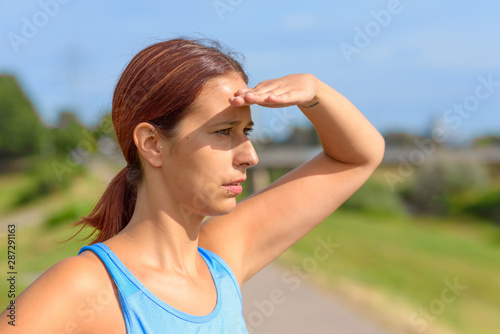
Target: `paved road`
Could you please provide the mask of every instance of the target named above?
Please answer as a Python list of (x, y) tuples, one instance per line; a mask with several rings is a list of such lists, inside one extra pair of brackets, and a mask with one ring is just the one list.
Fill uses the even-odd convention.
[(247, 324), (250, 333), (261, 334), (299, 333), (316, 334), (389, 334), (387, 332), (362, 317), (346, 307), (341, 301), (328, 294), (323, 292), (306, 281), (284, 274), (284, 270), (276, 265), (271, 264), (260, 272), (243, 286), (242, 292), (243, 298), (243, 311)]

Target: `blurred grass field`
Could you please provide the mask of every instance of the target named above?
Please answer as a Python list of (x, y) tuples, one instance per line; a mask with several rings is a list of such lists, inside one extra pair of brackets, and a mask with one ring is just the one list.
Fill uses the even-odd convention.
[[(355, 210), (339, 209), (277, 260), (285, 268), (300, 265), (305, 259), (313, 257), (318, 237), (330, 237), (332, 241), (340, 245), (328, 259), (321, 262), (308, 279), (313, 281), (333, 293), (341, 296), (346, 303), (400, 333), (470, 333), (479, 334), (494, 333), (500, 326), (500, 249), (500, 228), (492, 224), (472, 218), (419, 218), (396, 213), (389, 215), (374, 211), (368, 213)], [(39, 275), (61, 259), (76, 255), (80, 247), (88, 243), (82, 237), (88, 234), (88, 229), (70, 241), (64, 242), (77, 231), (71, 224), (78, 216), (88, 213), (104, 188), (102, 170), (97, 174), (83, 173), (74, 179), (71, 187), (36, 201), (25, 207), (13, 211), (8, 208), (13, 194), (30, 182), (27, 176), (21, 174), (0, 178), (0, 215), (15, 217), (16, 213), (28, 209), (43, 213), (32, 222), (17, 221), (16, 244), (17, 269), (18, 274), (17, 293), (21, 292)], [(453, 302), (445, 305), (445, 309), (426, 318), (418, 315), (420, 308), (429, 308), (432, 302), (440, 298), (446, 280), (452, 282), (456, 279), (467, 288)], [(1, 281), (0, 308), (5, 308), (8, 302), (4, 280)], [(3, 272), (7, 272), (6, 250), (0, 253), (0, 266)], [(0, 244), (6, 245), (6, 221), (0, 232)], [(372, 177), (380, 180), (381, 170)]]
[[(371, 317), (405, 333), (419, 333), (425, 327), (427, 333), (439, 333), (439, 326), (448, 327), (450, 333), (494, 333), (500, 326), (500, 291), (498, 287), (500, 283), (500, 230), (494, 226), (466, 220), (460, 222), (441, 219), (393, 218), (389, 220), (380, 216), (368, 216), (351, 212), (337, 211), (282, 256), (279, 261), (285, 266), (299, 263), (308, 257), (313, 257), (318, 237), (331, 236), (331, 240), (340, 245), (327, 261), (321, 262), (312, 279), (325, 288), (343, 296), (357, 307), (361, 307)], [(436, 299), (440, 300), (442, 291), (446, 287), (444, 280), (451, 282), (456, 280), (467, 288), (442, 310), (431, 304)], [(439, 312), (429, 314), (436, 320), (424, 322), (425, 316), (415, 316), (421, 308), (434, 309)]]

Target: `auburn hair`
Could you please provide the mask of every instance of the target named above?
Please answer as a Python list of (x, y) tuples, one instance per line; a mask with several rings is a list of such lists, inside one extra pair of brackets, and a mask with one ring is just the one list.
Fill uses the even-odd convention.
[(221, 46), (219, 42), (207, 39), (176, 38), (151, 45), (139, 52), (128, 64), (117, 82), (112, 101), (112, 120), (117, 140), (127, 164), (112, 180), (95, 207), (88, 216), (82, 218), (76, 225), (89, 226), (93, 227), (94, 231), (89, 237), (97, 233), (92, 243), (102, 242), (114, 236), (128, 224), (134, 212), (137, 195), (137, 187), (143, 173), (137, 149), (133, 140), (133, 131), (138, 123), (147, 122), (153, 125), (166, 137), (173, 138), (177, 133), (179, 124), (186, 113), (187, 108), (193, 103), (206, 83), (213, 78), (232, 72), (238, 72), (247, 84), (248, 78), (240, 63), (235, 58), (235, 53)]

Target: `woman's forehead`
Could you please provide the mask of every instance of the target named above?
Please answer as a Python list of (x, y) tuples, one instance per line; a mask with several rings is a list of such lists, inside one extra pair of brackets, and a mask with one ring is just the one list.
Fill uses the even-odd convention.
[(248, 88), (245, 82), (239, 74), (234, 72), (232, 72), (225, 75), (217, 77), (212, 79), (206, 83), (197, 99), (197, 100), (202, 99), (201, 100), (212, 97), (219, 97), (227, 99), (234, 96), (237, 90), (242, 89)]
[(236, 91), (248, 87), (239, 74), (235, 74), (218, 77), (211, 80), (206, 84), (198, 97), (190, 108), (191, 109), (186, 118), (190, 118), (190, 121), (197, 123), (199, 125), (225, 121), (229, 119), (245, 121), (251, 122), (250, 107), (248, 106), (241, 107), (237, 106), (232, 106), (229, 102), (229, 98), (233, 97)]

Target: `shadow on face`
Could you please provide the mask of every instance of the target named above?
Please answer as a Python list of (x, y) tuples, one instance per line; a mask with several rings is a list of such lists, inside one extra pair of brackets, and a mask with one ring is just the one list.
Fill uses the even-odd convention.
[[(190, 107), (186, 116), (181, 122), (180, 126), (180, 130), (177, 138), (180, 144), (180, 150), (184, 141), (190, 144), (190, 151), (199, 150), (208, 145), (212, 150), (219, 150), (228, 151), (237, 149), (242, 150), (253, 151), (248, 154), (256, 156), (253, 146), (248, 138), (248, 132), (251, 131), (254, 124), (251, 117), (250, 106), (232, 106), (228, 100), (235, 95), (236, 91), (243, 88), (247, 88), (247, 86), (239, 74), (235, 73), (230, 74), (212, 79), (207, 83), (198, 97)], [(253, 166), (256, 162), (249, 161)]]

